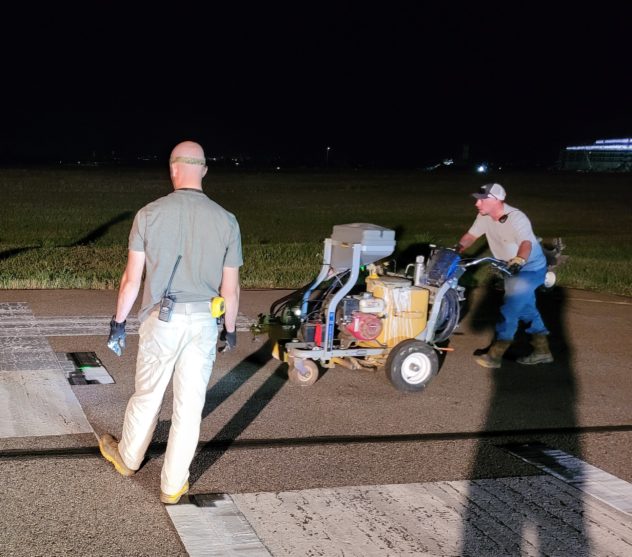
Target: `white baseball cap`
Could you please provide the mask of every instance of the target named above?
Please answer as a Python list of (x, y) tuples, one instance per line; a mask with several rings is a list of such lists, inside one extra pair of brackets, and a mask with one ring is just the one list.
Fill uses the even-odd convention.
[(485, 199), (491, 197), (501, 201), (505, 200), (506, 196), (506, 192), (504, 188), (500, 184), (496, 183), (490, 183), (482, 186), (479, 192), (471, 194), (477, 199)]

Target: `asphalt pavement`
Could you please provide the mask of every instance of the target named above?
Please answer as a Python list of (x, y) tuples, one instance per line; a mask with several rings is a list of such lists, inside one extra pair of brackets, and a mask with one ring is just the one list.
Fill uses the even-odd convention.
[[(251, 290), (242, 292), (237, 351), (218, 356), (208, 390), (199, 449), (191, 468), (191, 494), (171, 509), (159, 503), (159, 474), (170, 422), (170, 391), (166, 398), (146, 463), (133, 478), (122, 478), (98, 455), (97, 436), (106, 431), (119, 436), (126, 403), (133, 390), (138, 325), (130, 318), (128, 347), (120, 359), (106, 348), (107, 325), (115, 306), (116, 291), (0, 291), (0, 418), (0, 478), (4, 498), (0, 522), (0, 555), (629, 555), (632, 548), (632, 516), (629, 511), (632, 476), (632, 394), (631, 367), (632, 299), (576, 290), (557, 289), (541, 297), (540, 304), (551, 335), (555, 364), (525, 367), (514, 362), (529, 346), (519, 337), (500, 371), (478, 367), (471, 356), (490, 342), (499, 293), (482, 289), (470, 292), (463, 321), (452, 339), (439, 374), (423, 393), (407, 394), (394, 389), (381, 371), (330, 369), (310, 388), (288, 384), (285, 365), (271, 358), (264, 338), (252, 336), (247, 326), (287, 291)], [(69, 385), (63, 372), (63, 355), (94, 351), (114, 382), (107, 384)]]

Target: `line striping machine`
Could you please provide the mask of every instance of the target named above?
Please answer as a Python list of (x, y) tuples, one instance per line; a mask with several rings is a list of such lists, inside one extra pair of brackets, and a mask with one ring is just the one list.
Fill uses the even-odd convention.
[(338, 365), (351, 369), (384, 368), (391, 383), (400, 391), (422, 391), (439, 371), (439, 352), (450, 350), (444, 346), (459, 323), (461, 304), (464, 300), (464, 289), (458, 282), (466, 267), (488, 259), (499, 271), (507, 270), (503, 262), (489, 257), (466, 262), (451, 248), (433, 248), (427, 258), (421, 254), (400, 274), (388, 271), (387, 263), (381, 263), (395, 251), (395, 231), (368, 222), (334, 225), (331, 237), (325, 239), (322, 265), (319, 274), (313, 282), (274, 303), (268, 315), (260, 315), (258, 324), (252, 330), (256, 333), (266, 332), (274, 345), (273, 356), (288, 363), (288, 378), (291, 383), (303, 386), (313, 385), (319, 377), (321, 367), (332, 368)]

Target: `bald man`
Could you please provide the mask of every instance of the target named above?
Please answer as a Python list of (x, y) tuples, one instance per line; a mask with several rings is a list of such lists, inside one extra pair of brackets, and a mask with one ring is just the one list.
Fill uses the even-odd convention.
[(120, 442), (108, 433), (101, 436), (99, 444), (102, 455), (124, 476), (132, 476), (140, 467), (154, 432), (166, 388), (173, 377), (173, 407), (171, 425), (161, 477), (160, 501), (174, 505), (189, 489), (189, 470), (199, 438), (201, 418), (207, 388), (216, 354), (218, 331), (217, 318), (211, 314), (212, 299), (222, 296), (225, 302), (226, 350), (236, 347), (236, 322), (239, 300), (239, 267), (243, 264), (239, 226), (235, 216), (207, 197), (202, 189), (202, 180), (208, 171), (202, 146), (186, 140), (175, 147), (170, 155), (170, 174), (174, 191), (140, 209), (136, 215), (130, 233), (127, 265), (121, 280), (116, 311), (111, 322), (108, 346), (120, 356), (125, 346), (125, 322), (138, 295), (144, 271), (143, 297), (138, 317), (141, 322), (135, 381), (135, 392), (128, 402)]

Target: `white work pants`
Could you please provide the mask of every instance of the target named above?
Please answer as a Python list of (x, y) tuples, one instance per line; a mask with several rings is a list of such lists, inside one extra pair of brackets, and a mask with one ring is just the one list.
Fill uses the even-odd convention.
[(189, 468), (199, 440), (201, 416), (205, 401), (206, 392), (216, 354), (217, 322), (209, 313), (173, 314), (169, 323), (160, 321), (155, 311), (142, 324), (139, 330), (140, 337), (135, 380), (135, 391), (127, 405), (119, 451), (126, 465), (135, 470), (140, 467), (154, 432), (167, 386), (173, 375), (173, 408), (167, 448), (161, 475), (161, 490), (167, 494), (174, 494), (181, 490), (189, 476)]

